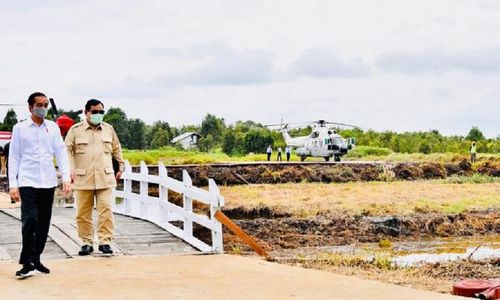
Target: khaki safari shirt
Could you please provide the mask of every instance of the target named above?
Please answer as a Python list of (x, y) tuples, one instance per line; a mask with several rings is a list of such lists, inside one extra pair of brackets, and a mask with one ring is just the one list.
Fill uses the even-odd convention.
[(104, 122), (96, 127), (91, 126), (87, 119), (72, 126), (67, 135), (65, 141), (68, 151), (71, 169), (75, 172), (76, 178), (74, 185), (75, 190), (92, 190), (114, 188), (116, 184), (112, 162), (112, 156), (119, 162), (121, 172), (124, 168), (124, 162), (122, 156), (121, 146), (117, 136), (112, 126)]

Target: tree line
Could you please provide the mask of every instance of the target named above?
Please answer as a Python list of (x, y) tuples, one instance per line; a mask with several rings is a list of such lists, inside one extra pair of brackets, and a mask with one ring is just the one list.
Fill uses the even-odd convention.
[[(250, 153), (264, 153), (268, 146), (285, 148), (285, 143), (280, 132), (272, 130), (259, 123), (252, 121), (238, 121), (233, 124), (226, 124), (224, 119), (208, 113), (199, 125), (185, 125), (178, 127), (171, 126), (167, 121), (157, 121), (150, 125), (138, 118), (129, 118), (121, 108), (109, 108), (103, 120), (113, 126), (124, 148), (133, 150), (158, 149), (168, 146), (172, 146), (171, 139), (185, 132), (195, 132), (201, 135), (198, 145), (200, 151), (208, 152), (215, 151), (221, 151), (229, 155), (244, 155)], [(385, 148), (401, 153), (467, 153), (472, 141), (477, 142), (478, 151), (484, 153), (500, 153), (500, 136), (493, 138), (486, 138), (479, 128), (473, 127), (466, 136), (445, 136), (436, 130), (400, 133), (391, 131), (378, 132), (373, 130), (349, 129), (336, 129), (344, 138), (355, 137), (358, 145)], [(18, 121), (15, 111), (10, 109), (0, 125), (0, 131), (11, 131), (13, 127)], [(312, 130), (311, 126), (290, 131), (291, 136), (299, 136), (308, 135)], [(76, 121), (81, 121), (78, 112), (69, 110), (60, 110), (60, 115), (65, 114)], [(52, 118), (50, 112), (48, 118)]]

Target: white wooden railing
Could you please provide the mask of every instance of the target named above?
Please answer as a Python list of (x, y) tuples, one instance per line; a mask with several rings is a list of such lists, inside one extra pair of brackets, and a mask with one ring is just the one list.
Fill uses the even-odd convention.
[[(217, 210), (224, 205), (224, 200), (214, 180), (210, 179), (208, 191), (192, 185), (192, 181), (187, 171), (183, 170), (183, 180), (179, 181), (167, 176), (167, 170), (163, 164), (159, 163), (158, 175), (149, 175), (147, 165), (141, 161), (139, 173), (133, 173), (130, 163), (126, 161), (122, 178), (125, 186), (122, 191), (114, 189), (113, 194), (114, 198), (113, 205), (114, 212), (120, 214), (147, 220), (163, 228), (203, 252), (223, 253), (222, 224), (216, 220), (214, 216)], [(193, 222), (210, 230), (212, 237), (212, 246), (193, 236)], [(193, 211), (193, 200), (197, 201), (209, 206), (210, 216), (198, 214)], [(182, 207), (168, 201), (168, 189), (182, 195), (183, 201)], [(148, 191), (150, 183), (159, 185), (159, 197), (149, 196)], [(140, 182), (139, 194), (132, 191), (132, 181)], [(183, 224), (182, 229), (170, 223), (179, 221)]]

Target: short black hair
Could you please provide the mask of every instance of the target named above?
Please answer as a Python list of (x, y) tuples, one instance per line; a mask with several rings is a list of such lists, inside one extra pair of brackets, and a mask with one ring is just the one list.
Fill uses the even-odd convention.
[(86, 112), (90, 111), (91, 106), (95, 106), (101, 104), (103, 107), (104, 109), (104, 104), (99, 100), (95, 99), (92, 99), (88, 100), (85, 106), (85, 110)]
[(28, 103), (31, 107), (32, 106), (35, 104), (35, 98), (38, 97), (43, 96), (41, 97), (46, 97), (46, 95), (40, 92), (35, 92), (31, 94), (28, 99)]

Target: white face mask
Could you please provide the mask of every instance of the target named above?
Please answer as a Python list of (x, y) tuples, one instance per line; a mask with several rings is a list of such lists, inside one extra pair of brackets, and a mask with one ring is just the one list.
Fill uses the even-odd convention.
[(90, 122), (94, 124), (94, 125), (98, 125), (102, 123), (104, 116), (103, 114), (92, 114), (90, 117)]
[(47, 116), (48, 112), (48, 108), (40, 107), (35, 107), (32, 109), (32, 113), (37, 116), (43, 119)]

